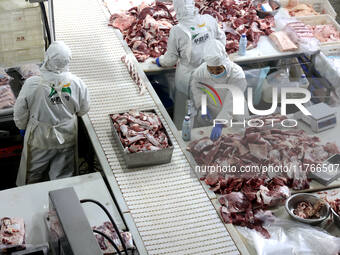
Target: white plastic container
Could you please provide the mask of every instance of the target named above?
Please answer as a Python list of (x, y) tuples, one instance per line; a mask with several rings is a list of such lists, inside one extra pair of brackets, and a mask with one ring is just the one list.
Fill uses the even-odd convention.
[(332, 85), (334, 88), (339, 89), (340, 87), (340, 68), (337, 66), (335, 66), (331, 59), (328, 57), (332, 57), (340, 59), (340, 47), (329, 46), (325, 46), (320, 54), (316, 56), (315, 61), (315, 69), (319, 72), (321, 76), (326, 78)]
[[(321, 14), (327, 14), (334, 18), (338, 15), (337, 14), (332, 6), (328, 0), (299, 0), (299, 3), (303, 3), (311, 5), (315, 11)], [(289, 0), (280, 0), (281, 5), (285, 8), (288, 4)]]
[[(309, 16), (301, 17), (295, 17), (302, 22), (307, 25), (324, 25), (329, 24), (333, 25), (340, 33), (340, 26), (336, 21), (336, 20), (329, 15), (324, 14), (326, 15)], [(332, 46), (336, 48), (339, 48), (340, 46), (340, 41), (336, 41), (332, 42), (320, 42), (320, 46), (322, 50), (324, 46)]]

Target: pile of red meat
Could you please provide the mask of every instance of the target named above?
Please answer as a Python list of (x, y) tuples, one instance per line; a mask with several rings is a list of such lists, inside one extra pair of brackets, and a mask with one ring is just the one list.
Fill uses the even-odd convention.
[(340, 215), (340, 199), (338, 198), (330, 202), (329, 203), (333, 210), (339, 215)]
[(321, 13), (316, 12), (311, 4), (301, 3), (299, 3), (299, 0), (289, 0), (287, 5), (286, 8), (288, 9), (290, 16), (305, 16), (318, 15)]
[[(111, 222), (106, 222), (102, 225), (97, 227), (93, 227), (93, 229), (101, 232), (105, 234), (112, 239), (115, 244), (119, 250), (119, 251), (123, 251), (123, 247), (121, 242), (116, 231), (115, 230)], [(96, 234), (95, 235), (98, 243), (100, 247), (103, 252), (103, 254), (116, 254), (117, 252), (111, 243), (105, 238), (102, 235)], [(126, 249), (130, 249), (134, 248), (132, 236), (130, 232), (120, 232), (120, 234), (124, 242)]]
[(21, 66), (20, 66), (18, 71), (22, 77), (22, 79), (26, 80), (27, 79), (33, 76), (40, 76), (41, 72), (40, 71), (40, 67), (36, 64), (25, 64)]
[(268, 232), (262, 225), (264, 223), (259, 215), (263, 215), (263, 209), (281, 204), (287, 198), (291, 195), (288, 186), (289, 183), (287, 179), (282, 177), (276, 177), (271, 180), (263, 178), (253, 178), (249, 179), (232, 176), (230, 177), (224, 176), (218, 173), (212, 173), (201, 179), (205, 181), (207, 185), (211, 186), (211, 190), (220, 195), (219, 197), (219, 201), (221, 205), (220, 210), (221, 216), (225, 223), (230, 223), (241, 226), (245, 226), (258, 231), (263, 234), (267, 238), (271, 237)]
[(25, 227), (24, 220), (21, 218), (13, 218), (5, 217), (0, 220), (0, 254), (4, 254), (1, 252), (5, 252), (5, 255), (7, 250), (11, 250), (12, 252), (16, 250), (21, 250), (25, 248)]
[(334, 25), (330, 24), (325, 24), (321, 25), (308, 25), (306, 26), (312, 30), (315, 37), (316, 38), (321, 42), (323, 43), (326, 42), (335, 42), (340, 41), (340, 33), (336, 27)]
[(4, 85), (8, 85), (10, 82), (10, 81), (12, 78), (6, 73), (4, 69), (0, 68), (0, 86)]
[(256, 9), (251, 0), (219, 0), (215, 1), (205, 0), (196, 0), (196, 4), (199, 9), (199, 14), (208, 14), (216, 18), (218, 22), (223, 28), (226, 34), (227, 40), (226, 49), (229, 54), (238, 51), (240, 37), (244, 32), (247, 36), (248, 42), (248, 49), (256, 47), (261, 35), (270, 35), (273, 31), (271, 28), (275, 26), (275, 22), (273, 17), (269, 16), (263, 19), (260, 19), (257, 14)]
[(287, 34), (293, 42), (297, 44), (302, 43), (306, 41), (310, 40), (315, 37), (314, 36), (312, 29), (304, 24), (303, 22), (294, 22), (287, 24), (285, 28), (284, 29)]
[(16, 99), (10, 85), (10, 82), (12, 78), (9, 76), (7, 74), (1, 67), (0, 69), (0, 109), (8, 108), (13, 107), (16, 101)]
[(0, 86), (0, 109), (8, 108), (13, 107), (16, 101), (15, 97), (11, 88), (10, 85), (2, 85), (4, 86)]
[[(110, 19), (109, 25), (119, 29), (122, 33), (124, 38), (139, 62), (143, 62), (150, 57), (158, 57), (166, 52), (168, 38), (171, 27), (177, 23), (175, 16), (174, 8), (171, 3), (155, 1), (155, 3), (148, 5), (143, 4), (137, 7), (133, 7), (125, 13), (113, 14)], [(239, 39), (244, 32), (247, 36), (249, 49), (256, 47), (261, 35), (269, 35), (273, 32), (271, 28), (275, 26), (274, 18), (270, 16), (264, 19), (260, 19), (257, 15), (255, 7), (250, 0), (218, 0), (214, 1), (206, 0), (196, 0), (196, 6), (201, 14), (209, 14), (216, 18), (218, 22), (225, 32), (227, 39), (226, 49), (229, 54), (238, 51)]]
[(207, 137), (194, 141), (189, 145), (188, 149), (192, 154), (198, 165), (207, 166), (235, 166), (238, 170), (247, 166), (259, 166), (264, 167), (275, 166), (279, 166), (284, 170), (292, 170), (290, 171), (281, 171), (283, 176), (293, 179), (293, 189), (304, 189), (309, 187), (309, 183), (305, 169), (308, 164), (319, 164), (334, 154), (339, 153), (339, 150), (336, 144), (330, 143), (323, 145), (318, 144), (320, 141), (318, 137), (306, 135), (303, 130), (294, 129), (288, 130), (272, 129), (264, 130), (260, 128), (252, 127), (247, 128), (244, 135), (236, 134), (222, 135), (217, 141), (213, 142)]
[(109, 25), (119, 29), (123, 33), (124, 38), (139, 62), (143, 62), (150, 57), (158, 57), (166, 52), (167, 42), (169, 36), (169, 32), (172, 26), (176, 24), (175, 16), (172, 4), (171, 3), (155, 1), (155, 3), (148, 5), (143, 4), (137, 7), (133, 7), (125, 13), (117, 14), (113, 14), (110, 19)]
[(114, 126), (125, 149), (127, 151), (132, 153), (142, 151), (154, 150), (158, 150), (169, 147), (168, 137), (165, 132), (165, 129), (162, 124), (159, 118), (155, 113), (151, 112), (143, 112), (132, 110), (128, 112), (123, 114), (116, 114), (110, 115), (114, 123)]
[(294, 214), (304, 219), (316, 219), (320, 218), (321, 209), (323, 208), (324, 204), (324, 203), (320, 201), (313, 205), (311, 202), (307, 201), (301, 201), (303, 202), (299, 202), (296, 207), (293, 211)]
[(135, 66), (131, 57), (131, 55), (124, 55), (121, 59), (122, 61), (126, 66), (131, 77), (138, 87), (139, 92), (140, 96), (144, 94), (146, 89), (146, 85), (140, 76)]

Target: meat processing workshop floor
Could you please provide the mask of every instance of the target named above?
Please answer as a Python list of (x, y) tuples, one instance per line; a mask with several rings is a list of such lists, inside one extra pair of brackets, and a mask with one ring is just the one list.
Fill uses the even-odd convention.
[[(273, 254), (340, 254), (340, 24), (340, 0), (194, 0), (198, 15), (212, 15), (226, 37), (226, 46), (221, 46), (228, 58), (243, 69), (248, 91), (240, 92), (239, 104), (249, 108), (249, 114), (234, 114), (232, 110), (237, 103), (230, 107), (230, 118), (210, 120), (201, 114), (199, 109), (215, 114), (235, 92), (214, 84), (214, 79), (190, 78), (192, 89), (195, 85), (200, 94), (184, 102), (186, 112), (182, 128), (177, 129), (173, 121), (177, 103), (170, 95), (170, 88), (174, 87), (176, 66), (162, 66), (155, 64), (155, 59), (166, 53), (172, 29), (179, 23), (172, 1), (137, 0), (92, 0), (54, 1), (53, 18), (42, 4), (11, 5), (11, 0), (3, 0), (5, 4), (0, 4), (0, 101), (0, 201), (0, 254), (11, 254), (8, 249), (12, 251), (48, 249), (46, 245), (51, 234), (60, 241), (49, 244), (54, 253), (64, 249), (80, 249), (73, 242), (93, 243), (99, 254), (128, 254), (126, 248), (136, 255), (159, 254), (169, 255), (220, 254), (268, 255)], [(48, 41), (44, 12), (54, 22), (56, 37), (69, 45), (72, 51), (70, 70), (87, 84), (91, 100), (89, 113), (78, 119), (78, 167), (75, 176), (17, 187), (16, 182), (24, 140), (14, 121), (14, 107), (22, 87), (31, 77), (41, 75), (40, 69)], [(82, 227), (88, 230), (86, 240), (76, 240), (68, 236), (70, 215), (65, 215), (72, 205), (85, 212)], [(85, 202), (98, 203), (94, 199), (99, 200), (113, 217), (106, 218), (107, 214), (102, 214), (80, 204)], [(244, 34), (247, 40), (245, 55), (240, 55)], [(70, 194), (59, 200), (58, 191)], [(79, 203), (68, 203), (74, 197)], [(197, 96), (202, 102), (192, 102)], [(196, 31), (193, 25), (187, 32)], [(52, 129), (58, 133), (56, 124)]]

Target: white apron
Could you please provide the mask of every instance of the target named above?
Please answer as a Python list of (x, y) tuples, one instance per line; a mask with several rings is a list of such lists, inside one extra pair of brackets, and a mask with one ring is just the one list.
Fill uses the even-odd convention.
[[(30, 157), (30, 148), (36, 148), (49, 150), (52, 149), (61, 149), (73, 146), (75, 146), (75, 170), (78, 166), (77, 156), (78, 158), (77, 137), (77, 118), (75, 114), (73, 116), (73, 117), (65, 121), (61, 122), (56, 125), (52, 125), (48, 123), (38, 121), (34, 116), (30, 116), (30, 118), (26, 128), (26, 132), (24, 138), (24, 144), (19, 168), (16, 182), (17, 186), (22, 186), (26, 184), (27, 171), (29, 167)], [(65, 99), (62, 93), (58, 93), (64, 106), (71, 112), (73, 113), (75, 112), (71, 105)], [(41, 80), (41, 86), (48, 86), (44, 85)]]

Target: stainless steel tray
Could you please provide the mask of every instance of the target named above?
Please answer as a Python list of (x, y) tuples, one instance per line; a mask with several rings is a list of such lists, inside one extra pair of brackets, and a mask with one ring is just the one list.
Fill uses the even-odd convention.
[(309, 175), (309, 177), (326, 186), (327, 186), (336, 180), (340, 177), (340, 170), (337, 168), (339, 168), (340, 160), (340, 154), (337, 154), (333, 155), (322, 163), (322, 167), (325, 165), (335, 164), (334, 168), (330, 171), (329, 172), (323, 171), (310, 172)]
[[(164, 127), (164, 131), (168, 139), (169, 147), (160, 150), (154, 151), (147, 151), (131, 153), (124, 150), (124, 146), (120, 140), (117, 130), (114, 126), (114, 122), (111, 116), (114, 114), (109, 114), (110, 120), (111, 120), (112, 128), (113, 135), (118, 144), (118, 147), (123, 156), (123, 158), (128, 168), (135, 168), (145, 166), (156, 165), (168, 163), (171, 161), (172, 156), (174, 148), (173, 144), (167, 131)], [(154, 110), (139, 110), (142, 112), (151, 112), (157, 114)], [(164, 126), (163, 122), (161, 121), (162, 125)], [(123, 114), (122, 112), (118, 114)]]

